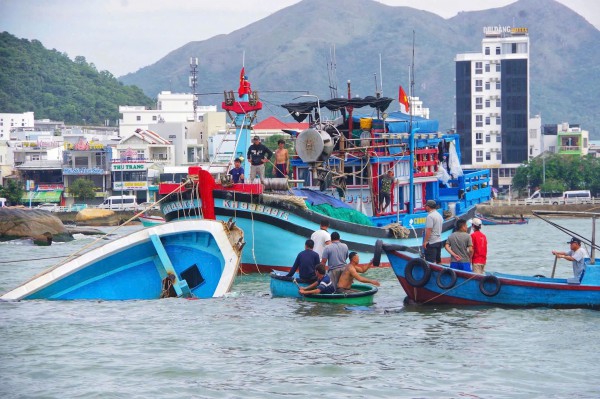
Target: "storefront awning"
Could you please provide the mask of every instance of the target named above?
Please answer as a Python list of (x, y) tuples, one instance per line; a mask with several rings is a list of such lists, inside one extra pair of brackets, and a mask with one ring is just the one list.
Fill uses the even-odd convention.
[[(60, 203), (61, 199), (62, 190), (55, 190), (51, 191), (47, 191), (27, 192), (24, 193), (21, 199), (21, 203), (27, 203), (31, 202), (40, 203)], [(29, 199), (31, 195), (31, 200)]]

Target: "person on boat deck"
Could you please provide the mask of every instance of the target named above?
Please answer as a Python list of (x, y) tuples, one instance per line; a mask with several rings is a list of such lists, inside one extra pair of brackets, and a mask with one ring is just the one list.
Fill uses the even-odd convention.
[(379, 286), (380, 284), (377, 280), (373, 280), (360, 275), (361, 274), (366, 272), (373, 266), (373, 259), (365, 266), (359, 266), (360, 257), (356, 252), (350, 252), (349, 257), (350, 262), (344, 269), (340, 277), (337, 285), (336, 292), (342, 293), (350, 291), (355, 279), (361, 282)]
[(484, 271), (487, 259), (487, 238), (481, 230), (482, 223), (479, 218), (472, 218), (472, 224), (474, 231), (471, 235), (473, 246), (473, 254), (471, 260), (473, 271), (475, 273), (484, 274)]
[(241, 159), (237, 158), (234, 161), (234, 168), (233, 168), (228, 172), (232, 177), (233, 182), (236, 183), (244, 183), (244, 170), (241, 166)]
[(394, 181), (394, 174), (392, 169), (389, 169), (386, 174), (380, 177), (379, 201), (380, 213), (385, 212), (386, 208), (390, 205), (391, 201), (391, 193), (392, 185)]
[(288, 151), (285, 147), (285, 141), (281, 138), (278, 142), (278, 149), (275, 150), (275, 170), (274, 168), (276, 178), (283, 178), (288, 177), (289, 165), (289, 155)]
[(426, 220), (425, 236), (423, 243), (423, 247), (425, 251), (425, 259), (429, 262), (441, 263), (442, 240), (441, 235), (442, 233), (443, 219), (441, 215), (437, 210), (437, 204), (435, 200), (430, 199), (425, 203), (425, 208), (428, 213)]
[(331, 294), (335, 293), (335, 289), (333, 283), (328, 275), (325, 270), (325, 264), (320, 263), (316, 266), (315, 271), (317, 276), (317, 280), (308, 286), (304, 288), (299, 288), (299, 292), (301, 295), (314, 294)]
[(570, 244), (570, 250), (566, 252), (553, 250), (552, 253), (554, 255), (558, 258), (562, 258), (572, 262), (574, 277), (581, 281), (586, 268), (585, 259), (587, 255), (587, 251), (581, 246), (581, 240), (575, 237), (572, 237), (568, 244)]
[(253, 140), (253, 144), (248, 147), (247, 156), (250, 160), (251, 165), (250, 170), (250, 182), (252, 182), (256, 177), (258, 173), (261, 183), (264, 183), (265, 177), (265, 163), (269, 161), (273, 154), (271, 150), (262, 144), (259, 136), (254, 136)]
[(348, 246), (340, 241), (340, 236), (338, 232), (333, 232), (331, 235), (331, 244), (327, 245), (323, 251), (322, 259), (322, 263), (328, 265), (328, 274), (335, 287), (337, 287), (337, 283), (346, 265), (346, 260), (348, 256)]
[(314, 246), (313, 250), (318, 254), (321, 259), (322, 257), (324, 248), (331, 243), (331, 236), (328, 231), (329, 225), (329, 221), (323, 218), (320, 223), (320, 229), (313, 232), (310, 238), (314, 241)]
[(471, 272), (472, 271), (470, 262), (473, 254), (473, 244), (471, 236), (467, 232), (467, 222), (463, 219), (459, 219), (456, 223), (456, 230), (449, 236), (445, 246), (446, 250), (451, 254), (451, 260), (450, 267), (453, 269), (462, 270)]
[(315, 266), (320, 263), (319, 255), (313, 250), (314, 242), (311, 238), (305, 241), (305, 249), (299, 253), (292, 267), (286, 276), (292, 277), (297, 270), (299, 270), (299, 276), (301, 281), (307, 283), (311, 283), (317, 280), (317, 277), (315, 273)]

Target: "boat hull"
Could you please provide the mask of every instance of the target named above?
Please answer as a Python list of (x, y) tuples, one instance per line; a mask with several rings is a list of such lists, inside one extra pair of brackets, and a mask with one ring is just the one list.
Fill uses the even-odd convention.
[(159, 216), (139, 216), (138, 218), (144, 227), (152, 227), (158, 225), (163, 224), (166, 222), (164, 218)]
[(373, 304), (375, 295), (378, 291), (377, 287), (366, 284), (353, 284), (352, 288), (355, 292), (348, 293), (332, 294), (301, 295), (298, 291), (298, 286), (303, 287), (307, 286), (308, 284), (297, 282), (295, 284), (293, 277), (287, 277), (281, 274), (272, 273), (270, 276), (270, 289), (273, 297), (288, 297), (302, 299), (310, 302), (333, 303), (362, 306), (368, 306)]
[(180, 296), (201, 298), (218, 297), (229, 291), (239, 266), (239, 250), (235, 245), (235, 240), (244, 236), (240, 229), (231, 232), (224, 222), (209, 220), (196, 220), (175, 222), (144, 229), (87, 252), (77, 258), (47, 270), (29, 281), (0, 297), (5, 300), (38, 299), (65, 300), (111, 300), (156, 299), (164, 295), (164, 279), (170, 274), (176, 276), (173, 290)]

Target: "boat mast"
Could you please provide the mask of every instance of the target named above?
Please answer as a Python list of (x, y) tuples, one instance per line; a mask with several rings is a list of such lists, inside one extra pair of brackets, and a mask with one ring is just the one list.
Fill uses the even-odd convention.
[[(410, 169), (409, 178), (409, 212), (412, 213), (414, 212), (415, 201), (414, 188), (414, 166), (415, 158), (414, 153), (415, 147), (414, 142), (413, 119), (412, 117), (413, 113), (413, 107), (409, 106), (409, 146), (410, 158), (409, 171)], [(409, 72), (409, 95), (411, 99), (413, 97), (414, 85), (414, 59), (415, 37), (415, 33), (413, 29), (412, 60)], [(410, 99), (409, 102), (410, 105)]]

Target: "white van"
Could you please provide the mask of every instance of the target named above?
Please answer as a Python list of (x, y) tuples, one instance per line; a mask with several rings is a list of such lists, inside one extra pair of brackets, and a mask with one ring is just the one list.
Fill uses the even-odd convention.
[(589, 190), (576, 190), (574, 191), (565, 191), (563, 195), (563, 199), (565, 204), (592, 203), (592, 199), (591, 194)]
[(7, 202), (6, 198), (0, 198), (0, 207), (5, 207), (6, 205), (6, 200)]
[(132, 195), (124, 195), (122, 196), (110, 196), (101, 204), (98, 207), (102, 209), (119, 210), (137, 210), (138, 206), (136, 200), (136, 196)]
[(536, 190), (530, 197), (525, 200), (525, 205), (539, 205), (546, 204), (555, 205), (564, 204), (563, 193), (559, 192), (543, 192), (540, 190)]

